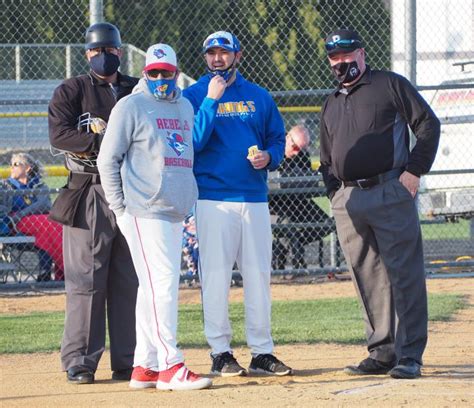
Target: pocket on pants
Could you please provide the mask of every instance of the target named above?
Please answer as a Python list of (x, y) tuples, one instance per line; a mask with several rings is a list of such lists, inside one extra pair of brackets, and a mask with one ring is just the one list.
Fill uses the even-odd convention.
[(396, 179), (394, 185), (395, 183), (395, 193), (400, 200), (405, 200), (409, 199), (411, 201), (415, 200), (414, 199), (414, 198), (407, 188), (401, 183), (399, 179)]

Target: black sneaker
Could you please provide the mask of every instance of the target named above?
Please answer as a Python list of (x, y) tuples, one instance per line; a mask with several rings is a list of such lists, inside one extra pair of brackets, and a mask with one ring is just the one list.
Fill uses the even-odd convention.
[(369, 357), (361, 361), (358, 366), (348, 366), (344, 368), (344, 373), (351, 375), (381, 375), (386, 374), (393, 368), (394, 364), (390, 363), (387, 363), (376, 360)]
[(292, 369), (279, 360), (272, 354), (260, 354), (252, 358), (249, 368), (249, 372), (257, 374), (261, 374), (283, 376), (292, 374)]
[(234, 356), (229, 352), (226, 352), (213, 356), (211, 354), (212, 362), (211, 374), (218, 375), (223, 377), (240, 376), (245, 376), (247, 373), (245, 369), (241, 366), (238, 363)]
[(51, 281), (51, 272), (48, 272), (44, 271), (40, 273), (39, 273), (37, 277), (37, 282), (47, 282)]

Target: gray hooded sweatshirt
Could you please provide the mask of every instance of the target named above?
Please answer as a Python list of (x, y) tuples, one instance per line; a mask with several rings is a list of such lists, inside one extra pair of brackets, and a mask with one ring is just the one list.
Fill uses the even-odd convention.
[(172, 222), (180, 222), (191, 210), (197, 198), (197, 187), (193, 172), (193, 145), (192, 136), (194, 113), (192, 105), (186, 98), (182, 97), (179, 88), (171, 100), (157, 100), (150, 92), (143, 77), (130, 95), (123, 98), (113, 108), (99, 153), (98, 166), (102, 184), (110, 209), (119, 217), (124, 211), (136, 217), (161, 219)]

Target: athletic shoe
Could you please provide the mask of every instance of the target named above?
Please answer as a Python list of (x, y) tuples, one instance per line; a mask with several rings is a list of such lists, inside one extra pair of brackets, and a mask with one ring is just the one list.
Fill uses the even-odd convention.
[(198, 375), (189, 370), (183, 363), (180, 363), (167, 370), (160, 371), (158, 380), (156, 384), (156, 388), (162, 390), (195, 390), (208, 388), (212, 385), (212, 381), (209, 379)]
[(229, 352), (225, 352), (216, 355), (215, 357), (211, 355), (212, 363), (211, 374), (218, 375), (223, 377), (240, 376), (245, 376), (247, 373), (245, 369), (241, 366), (238, 363), (234, 356)]
[(387, 363), (376, 360), (369, 357), (361, 361), (358, 366), (348, 366), (344, 368), (344, 373), (351, 375), (382, 375), (386, 374), (393, 368), (394, 364), (390, 363)]
[(38, 274), (37, 278), (37, 282), (47, 282), (51, 281), (51, 272), (49, 271), (42, 271), (42, 272)]
[(159, 372), (139, 366), (138, 366), (133, 369), (129, 386), (130, 388), (141, 389), (148, 388), (152, 388), (156, 387), (159, 375)]
[(261, 374), (281, 376), (290, 375), (292, 374), (292, 369), (279, 360), (272, 354), (260, 354), (252, 358), (249, 368), (249, 372), (257, 374)]

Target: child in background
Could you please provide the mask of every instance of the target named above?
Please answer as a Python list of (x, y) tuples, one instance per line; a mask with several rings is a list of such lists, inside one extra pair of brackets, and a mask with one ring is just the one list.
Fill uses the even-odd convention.
[(196, 279), (198, 275), (198, 263), (199, 253), (198, 242), (196, 236), (196, 232), (195, 219), (193, 214), (189, 214), (183, 222), (183, 257), (187, 267), (186, 278)]

